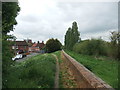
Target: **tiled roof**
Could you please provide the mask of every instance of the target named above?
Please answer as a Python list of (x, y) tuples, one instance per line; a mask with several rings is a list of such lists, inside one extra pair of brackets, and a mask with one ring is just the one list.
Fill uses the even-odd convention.
[(38, 46), (37, 45), (37, 43), (35, 43), (31, 46), (34, 47)]
[(33, 47), (37, 47), (42, 48), (46, 45), (43, 43), (35, 43), (31, 46)]
[(16, 41), (15, 45), (16, 44), (18, 46), (28, 46), (27, 42), (25, 41)]

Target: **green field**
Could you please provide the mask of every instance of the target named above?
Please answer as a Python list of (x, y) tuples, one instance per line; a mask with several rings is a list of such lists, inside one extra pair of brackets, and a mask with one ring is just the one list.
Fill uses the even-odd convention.
[(74, 52), (65, 50), (65, 52), (66, 52), (75, 59), (82, 64), (96, 75), (106, 82), (114, 88), (117, 88), (118, 86), (118, 61), (110, 59), (109, 59), (106, 57), (102, 57), (96, 58), (92, 56), (84, 55), (79, 54)]
[(55, 69), (56, 65), (56, 61), (54, 57), (52, 55), (48, 54), (44, 54), (42, 55), (32, 56), (34, 57), (30, 58), (29, 59), (22, 62), (16, 62), (16, 64), (12, 66), (11, 67), (9, 70), (9, 75), (6, 76), (7, 78), (5, 85), (7, 85), (4, 87), (11, 88), (53, 88), (54, 86), (54, 80), (56, 68)]

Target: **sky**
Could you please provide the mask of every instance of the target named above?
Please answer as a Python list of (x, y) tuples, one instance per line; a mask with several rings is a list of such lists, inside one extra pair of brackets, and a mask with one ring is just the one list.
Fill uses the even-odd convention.
[(12, 34), (16, 36), (18, 41), (19, 40), (27, 39), (31, 39), (34, 41), (32, 42), (42, 41), (46, 42), (48, 39), (52, 38), (56, 38), (61, 41), (62, 44), (64, 44), (64, 37), (66, 32), (69, 27), (72, 27), (72, 23), (75, 21), (77, 22), (79, 33), (80, 31), (80, 38), (83, 40), (93, 38), (98, 38), (100, 37), (105, 40), (107, 41), (111, 40), (109, 39), (110, 35), (110, 31), (117, 31), (118, 25), (118, 3), (116, 2), (81, 2), (77, 1), (77, 2), (67, 0), (66, 2), (62, 0), (61, 1), (55, 0), (34, 0), (34, 2), (32, 2), (29, 0), (18, 0), (21, 10), (19, 13), (19, 14), (16, 19), (18, 23), (15, 27), (15, 28), (14, 32), (10, 32), (10, 34)]

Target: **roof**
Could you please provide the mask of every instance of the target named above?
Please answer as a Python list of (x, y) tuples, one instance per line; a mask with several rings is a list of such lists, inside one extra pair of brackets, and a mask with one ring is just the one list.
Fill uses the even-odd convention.
[(27, 42), (25, 41), (16, 41), (16, 45), (19, 46), (28, 46)]
[(38, 46), (37, 45), (37, 43), (35, 43), (31, 46), (34, 47)]
[(46, 45), (43, 43), (36, 43), (31, 46), (33, 47), (37, 47), (42, 48)]
[(42, 48), (46, 45), (43, 43), (38, 43), (37, 46), (41, 48)]

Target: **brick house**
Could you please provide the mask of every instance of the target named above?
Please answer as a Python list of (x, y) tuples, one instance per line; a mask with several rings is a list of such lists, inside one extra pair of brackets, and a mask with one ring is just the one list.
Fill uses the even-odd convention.
[(43, 49), (45, 45), (43, 41), (42, 42), (42, 43), (37, 42), (39, 43), (35, 43), (30, 47), (29, 48), (29, 52), (39, 52)]
[(39, 43), (38, 41), (37, 46), (37, 48), (38, 46), (40, 50), (44, 48), (45, 45), (43, 41), (41, 42), (43, 43)]
[(37, 47), (37, 43), (35, 43), (30, 47), (29, 48), (29, 52), (36, 52), (40, 51), (39, 47)]
[(12, 45), (12, 49), (16, 50), (15, 51), (16, 54), (19, 50), (23, 50), (24, 52), (28, 52), (29, 46), (28, 48), (28, 44), (25, 40), (23, 41), (14, 41), (16, 42)]

